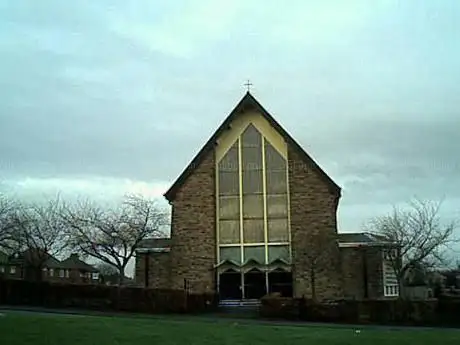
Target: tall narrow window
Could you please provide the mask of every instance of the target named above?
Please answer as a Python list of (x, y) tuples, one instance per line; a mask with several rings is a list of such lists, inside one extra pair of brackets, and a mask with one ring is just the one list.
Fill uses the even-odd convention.
[(239, 190), (239, 176), (238, 153), (238, 142), (236, 142), (228, 151), (219, 163), (218, 167), (219, 193), (219, 242), (222, 244), (235, 244), (240, 243), (240, 213)]
[(264, 243), (264, 219), (263, 186), (263, 175), (262, 156), (263, 152), (262, 147), (262, 137), (259, 131), (251, 124), (246, 129), (243, 133), (241, 138), (242, 164), (242, 181), (243, 225), (244, 243)]
[(281, 242), (287, 242), (289, 237), (288, 223), (287, 194), (287, 180), (286, 161), (276, 149), (266, 140), (265, 149), (266, 173), (266, 187), (267, 193), (266, 197), (267, 203), (268, 242), (272, 243)]

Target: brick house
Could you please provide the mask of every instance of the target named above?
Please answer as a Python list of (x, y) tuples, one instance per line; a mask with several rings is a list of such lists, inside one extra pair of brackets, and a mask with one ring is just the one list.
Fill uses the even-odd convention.
[(40, 275), (40, 280), (52, 282), (69, 283), (85, 284), (98, 282), (98, 271), (92, 266), (78, 259), (78, 255), (73, 254), (65, 260), (60, 261), (52, 255), (41, 252), (38, 255), (35, 250), (30, 249), (25, 251), (8, 255), (0, 252), (0, 276), (10, 279), (38, 280), (38, 275)]
[[(354, 298), (393, 296), (385, 286), (396, 285), (389, 277), (383, 254), (387, 244), (367, 234), (337, 234), (337, 212), (341, 189), (259, 103), (248, 91), (238, 104), (165, 194), (172, 208), (171, 238), (145, 240), (137, 252), (135, 279), (138, 284), (161, 288), (181, 289), (185, 287), (192, 292), (218, 291), (221, 299), (257, 299), (268, 293), (279, 292), (284, 295), (311, 296), (313, 271), (316, 296), (322, 299), (350, 297)], [(318, 253), (318, 260), (312, 257), (311, 253)]]
[(67, 282), (75, 284), (95, 284), (99, 283), (100, 279), (98, 270), (93, 266), (88, 264), (80, 259), (78, 254), (72, 253), (66, 260), (61, 261), (61, 265), (64, 269), (66, 280)]

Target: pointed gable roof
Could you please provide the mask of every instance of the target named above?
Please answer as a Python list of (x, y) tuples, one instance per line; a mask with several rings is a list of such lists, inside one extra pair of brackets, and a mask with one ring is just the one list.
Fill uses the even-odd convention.
[(176, 193), (205, 157), (207, 153), (213, 149), (217, 140), (220, 136), (229, 126), (239, 114), (243, 113), (250, 110), (260, 113), (281, 136), (282, 136), (289, 146), (296, 150), (300, 155), (305, 163), (309, 165), (328, 186), (330, 191), (334, 194), (340, 196), (341, 189), (321, 168), (290, 135), (268, 112), (252, 95), (249, 90), (215, 132), (177, 179), (164, 195), (167, 200), (171, 202), (174, 200)]

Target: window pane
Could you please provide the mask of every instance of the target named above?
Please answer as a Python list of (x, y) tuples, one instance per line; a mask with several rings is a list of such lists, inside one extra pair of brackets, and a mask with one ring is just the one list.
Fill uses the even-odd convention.
[(262, 142), (262, 138), (260, 132), (256, 129), (254, 125), (250, 124), (245, 130), (242, 135), (242, 146), (245, 147), (261, 147)]
[(243, 224), (244, 242), (247, 243), (260, 243), (264, 242), (264, 226), (263, 219), (246, 219), (248, 220), (244, 220)]
[(241, 262), (241, 248), (239, 247), (221, 247), (220, 250), (220, 262), (222, 262), (226, 260), (240, 264)]
[(249, 247), (245, 247), (244, 250), (244, 263), (246, 263), (250, 261), (254, 261), (261, 264), (265, 264), (265, 246), (253, 246)]
[(281, 170), (286, 170), (286, 161), (280, 153), (267, 141), (265, 141), (266, 145), (265, 144), (265, 149), (266, 169), (270, 171)]
[(289, 241), (288, 230), (288, 223), (287, 219), (268, 219), (268, 238), (269, 242), (287, 242)]
[(261, 170), (262, 168), (262, 149), (259, 147), (244, 147), (242, 150), (242, 170)]
[(267, 178), (266, 182), (267, 194), (287, 194), (286, 171), (267, 171)]
[(239, 219), (239, 197), (237, 196), (221, 196), (219, 199), (219, 218), (222, 219)]
[(268, 259), (269, 263), (272, 263), (277, 260), (281, 260), (290, 263), (289, 246), (269, 246), (268, 249)]
[(278, 195), (267, 195), (267, 214), (269, 218), (271, 217), (275, 218), (277, 217), (281, 217), (283, 218), (287, 217), (287, 195), (285, 194), (282, 194)]
[(219, 166), (219, 171), (238, 171), (238, 144), (236, 141), (229, 150), (224, 156), (219, 163), (218, 168)]
[(222, 244), (233, 244), (240, 243), (240, 228), (239, 224), (240, 224), (239, 220), (220, 220), (219, 223), (219, 242)]
[(258, 193), (262, 193), (263, 191), (263, 171), (261, 170), (248, 170), (242, 172), (243, 182), (243, 194)]
[(238, 195), (239, 193), (239, 175), (237, 171), (235, 172), (220, 171), (219, 174), (219, 194), (222, 195)]
[(250, 195), (244, 195), (243, 198), (243, 217), (246, 218), (263, 218), (263, 195), (261, 194), (254, 194)]

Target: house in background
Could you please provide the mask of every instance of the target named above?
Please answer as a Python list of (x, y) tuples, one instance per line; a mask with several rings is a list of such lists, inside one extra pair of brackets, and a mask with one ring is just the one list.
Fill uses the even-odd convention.
[(78, 254), (73, 253), (66, 259), (61, 262), (61, 266), (64, 268), (67, 280), (69, 283), (80, 284), (98, 284), (100, 281), (99, 271), (93, 266), (88, 264), (80, 259)]
[(310, 254), (321, 246), (322, 259), (315, 276), (316, 297), (323, 299), (344, 298), (379, 298), (398, 296), (398, 286), (385, 253), (391, 245), (368, 234), (337, 234), (337, 210), (342, 190), (263, 107), (248, 91), (242, 99), (165, 194), (172, 208), (171, 238), (145, 240), (136, 252), (136, 284), (158, 288), (187, 289), (195, 293), (218, 292), (221, 299), (245, 300), (258, 299), (269, 293), (276, 292), (297, 297), (312, 295), (310, 260)]
[(22, 252), (19, 252), (9, 256), (4, 254), (0, 254), (0, 273), (7, 279), (19, 279), (36, 281), (37, 280), (53, 282), (83, 284), (95, 284), (99, 283), (99, 277), (97, 269), (81, 260), (79, 258), (77, 254), (73, 254), (68, 258), (62, 261), (49, 254), (38, 250), (29, 249)]
[(5, 253), (1, 251), (0, 252), (0, 277), (5, 277), (5, 272), (7, 271), (8, 255)]

